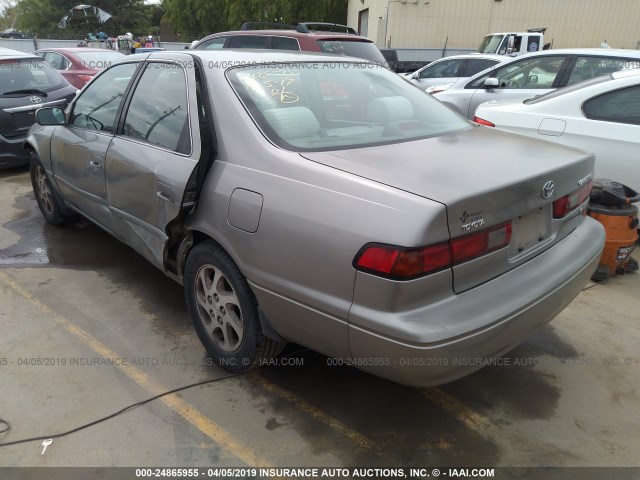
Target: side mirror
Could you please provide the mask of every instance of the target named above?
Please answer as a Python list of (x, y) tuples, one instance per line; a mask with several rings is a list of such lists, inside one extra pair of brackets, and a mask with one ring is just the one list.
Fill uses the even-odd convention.
[(533, 75), (529, 75), (528, 78), (527, 83), (530, 84), (537, 84), (538, 82), (538, 76), (534, 74)]
[(419, 74), (417, 73), (415, 73), (411, 75), (411, 79), (419, 79)]
[(38, 124), (45, 126), (64, 125), (66, 121), (64, 112), (61, 108), (57, 107), (46, 107), (36, 110), (36, 119)]
[(483, 85), (485, 88), (489, 89), (498, 88), (499, 86), (499, 81), (496, 77), (491, 77), (486, 79)]

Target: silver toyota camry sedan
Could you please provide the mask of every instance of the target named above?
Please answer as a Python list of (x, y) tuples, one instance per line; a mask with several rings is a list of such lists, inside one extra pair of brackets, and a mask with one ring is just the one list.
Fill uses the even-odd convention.
[(605, 240), (602, 226), (585, 215), (595, 157), (584, 152), (475, 125), (383, 67), (357, 59), (306, 53), (195, 50), (187, 53), (159, 52), (130, 56), (96, 76), (64, 111), (58, 108), (40, 109), (25, 146), (31, 152), (31, 175), (36, 199), (47, 222), (59, 226), (84, 216), (131, 247), (182, 285), (193, 325), (209, 354), (222, 366), (237, 373), (279, 354), (285, 342), (296, 342), (362, 370), (408, 385), (432, 385), (451, 381), (480, 368), (486, 360), (506, 353), (559, 313), (577, 295), (595, 269)]

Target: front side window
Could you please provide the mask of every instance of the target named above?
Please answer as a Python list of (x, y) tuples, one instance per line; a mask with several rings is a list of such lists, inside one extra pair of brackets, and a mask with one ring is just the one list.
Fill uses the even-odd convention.
[(527, 58), (516, 61), (480, 77), (471, 83), (470, 87), (475, 88), (479, 88), (483, 85), (485, 80), (490, 77), (498, 78), (499, 82), (499, 88), (516, 89), (545, 89), (552, 88), (567, 59), (567, 56), (552, 56), (550, 55), (531, 58)]
[(107, 70), (93, 81), (80, 95), (74, 104), (70, 122), (72, 126), (110, 133), (115, 131), (116, 116), (127, 88), (138, 67), (139, 63), (128, 63), (115, 66)]
[(402, 142), (435, 136), (469, 127), (469, 123), (424, 92), (383, 67), (367, 63), (337, 62), (307, 62), (272, 65), (260, 65), (231, 69), (227, 75), (238, 96), (261, 131), (276, 145), (292, 151), (326, 151)]
[(586, 102), (583, 107), (583, 111), (586, 117), (590, 119), (627, 124), (640, 125), (640, 86), (634, 86), (600, 95)]
[(141, 141), (177, 152), (185, 154), (189, 154), (191, 150), (191, 140), (188, 117), (187, 91), (186, 76), (184, 70), (177, 65), (161, 63), (150, 63), (145, 70), (133, 94), (132, 99), (125, 117), (123, 135)]
[(497, 60), (485, 59), (467, 59), (465, 62), (464, 76), (469, 77), (474, 75), (499, 63)]

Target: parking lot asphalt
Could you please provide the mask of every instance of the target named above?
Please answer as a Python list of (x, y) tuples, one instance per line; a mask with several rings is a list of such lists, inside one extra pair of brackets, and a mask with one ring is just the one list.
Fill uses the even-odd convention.
[(63, 229), (45, 224), (34, 199), (26, 167), (0, 173), (0, 418), (10, 423), (11, 431), (0, 434), (0, 443), (65, 432), (170, 389), (209, 379), (220, 380), (165, 396), (90, 427), (52, 441), (43, 455), (42, 440), (0, 448), (0, 466), (397, 466), (640, 466), (638, 453), (640, 425), (640, 274), (617, 276), (603, 284), (591, 284), (559, 317), (497, 363), (457, 382), (434, 388), (415, 389), (395, 384), (344, 366), (332, 366), (326, 357), (295, 345), (288, 346), (283, 360), (228, 379), (227, 372), (211, 364), (190, 324), (181, 288), (130, 249), (86, 221)]

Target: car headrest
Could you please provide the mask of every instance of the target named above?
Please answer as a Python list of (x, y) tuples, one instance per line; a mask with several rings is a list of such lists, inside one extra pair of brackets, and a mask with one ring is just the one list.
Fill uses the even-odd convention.
[(316, 134), (319, 130), (317, 119), (311, 110), (305, 107), (290, 107), (286, 108), (280, 108), (270, 109), (263, 112), (264, 117), (269, 124), (280, 137), (286, 140), (310, 136)]
[(414, 111), (413, 106), (409, 100), (405, 97), (399, 96), (393, 96), (391, 97), (379, 97), (370, 102), (367, 108), (367, 116), (372, 122), (385, 124), (391, 122), (410, 119), (414, 117)]

